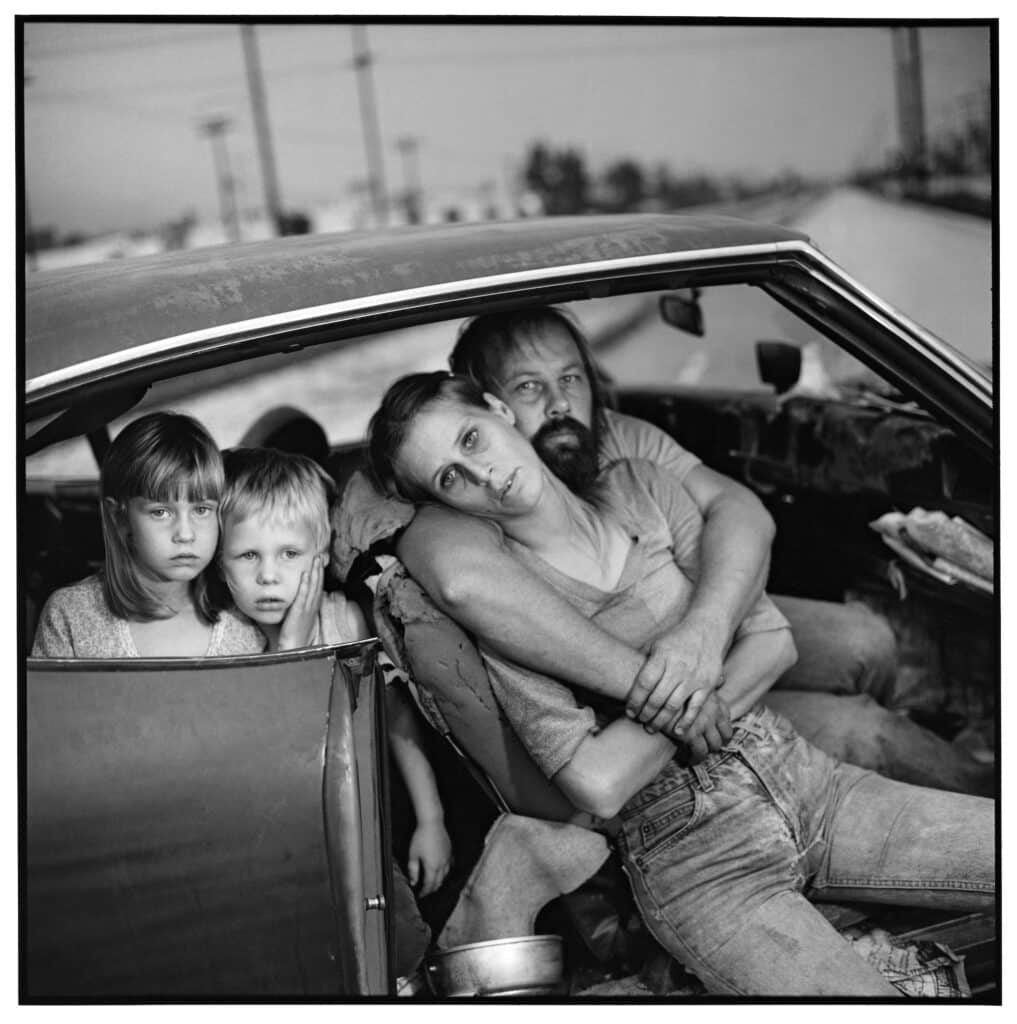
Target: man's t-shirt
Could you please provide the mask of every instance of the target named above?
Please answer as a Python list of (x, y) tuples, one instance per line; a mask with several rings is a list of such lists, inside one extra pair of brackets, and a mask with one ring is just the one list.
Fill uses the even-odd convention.
[(676, 443), (671, 437), (655, 426), (645, 421), (606, 408), (602, 414), (602, 426), (599, 458), (601, 470), (621, 459), (633, 459), (649, 461), (671, 475), (679, 482), (683, 482), (689, 471), (702, 463), (699, 458)]
[[(618, 584), (608, 592), (565, 575), (511, 539), (505, 540), (515, 555), (592, 621), (631, 646), (645, 652), (657, 638), (681, 622), (692, 596), (702, 524), (700, 512), (684, 488), (669, 473), (646, 461), (619, 461), (600, 474), (595, 501), (620, 523), (633, 541)], [(589, 703), (581, 703), (572, 689), (552, 678), (512, 663), (480, 644), (493, 691), (518, 735), (539, 767), (549, 778), (567, 764), (584, 738), (621, 713), (621, 704), (609, 717), (598, 714)], [(735, 633), (735, 640), (753, 634), (789, 628), (788, 623), (766, 595), (761, 596)]]

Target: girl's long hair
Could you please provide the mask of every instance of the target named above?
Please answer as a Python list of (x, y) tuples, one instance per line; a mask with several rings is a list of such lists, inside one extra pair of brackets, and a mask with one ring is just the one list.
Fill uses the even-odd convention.
[[(219, 501), (225, 483), (221, 453), (203, 426), (188, 415), (158, 411), (137, 419), (123, 429), (110, 446), (102, 464), (100, 479), (100, 506), (105, 549), (105, 570), (102, 574), (104, 596), (111, 611), (119, 617), (144, 621), (170, 617), (173, 613), (155, 595), (139, 571), (126, 528), (126, 506), (132, 497), (156, 501)], [(199, 618), (210, 625), (218, 620), (221, 604), (212, 597), (204, 571), (190, 583), (191, 596)]]

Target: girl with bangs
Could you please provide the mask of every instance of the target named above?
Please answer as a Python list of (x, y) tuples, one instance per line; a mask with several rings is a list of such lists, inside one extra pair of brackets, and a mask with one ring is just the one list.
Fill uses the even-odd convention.
[(103, 461), (100, 479), (100, 507), (105, 550), (105, 569), (51, 595), (42, 611), (32, 652), (35, 657), (107, 658), (132, 657), (197, 657), (261, 653), (265, 639), (251, 622), (217, 604), (204, 573), (215, 554), (219, 538), (218, 503), (225, 483), (221, 453), (203, 427), (193, 417), (160, 411), (133, 421), (116, 437)]

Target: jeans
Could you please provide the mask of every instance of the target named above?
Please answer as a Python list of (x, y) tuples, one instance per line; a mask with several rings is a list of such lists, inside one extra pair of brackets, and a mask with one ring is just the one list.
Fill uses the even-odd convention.
[(977, 910), (995, 905), (994, 804), (992, 800), (914, 787), (832, 759), (797, 735), (789, 721), (759, 705), (737, 721), (731, 741), (699, 765), (685, 769), (672, 762), (624, 805), (617, 845), (643, 919), (659, 943), (715, 993), (745, 996), (895, 996), (899, 994), (830, 924), (810, 902), (855, 900), (935, 908)]
[(789, 622), (798, 651), (797, 663), (777, 681), (774, 688), (801, 691), (816, 691), (841, 695), (867, 694), (886, 707), (894, 707), (894, 687), (897, 669), (897, 652), (895, 636), (887, 620), (860, 602), (842, 603), (778, 595), (771, 598)]
[(798, 733), (832, 757), (914, 785), (989, 796), (995, 793), (995, 766), (977, 763), (970, 754), (893, 710), (897, 661), (895, 637), (888, 621), (859, 602), (845, 604), (775, 595), (773, 599), (790, 623), (798, 652), (798, 661), (762, 699), (765, 704), (789, 718)]

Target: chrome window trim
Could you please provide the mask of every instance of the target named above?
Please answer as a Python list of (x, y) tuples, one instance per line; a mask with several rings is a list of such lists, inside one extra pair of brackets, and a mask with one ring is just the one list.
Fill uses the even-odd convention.
[(660, 271), (719, 261), (792, 259), (842, 297), (860, 304), (882, 327), (917, 347), (942, 370), (960, 378), (966, 388), (991, 406), (992, 400), (992, 379), (953, 348), (872, 292), (805, 240), (786, 241), (619, 258), (492, 275), (389, 292), (265, 316), (163, 338), (32, 378), (26, 382), (26, 401), (40, 400), (92, 379), (115, 375), (117, 371), (140, 367), (161, 357), (177, 357), (193, 349), (207, 352), (258, 337), (340, 323), (355, 316), (390, 310), (407, 310), (454, 296), (467, 297), (482, 292), (498, 292), (526, 286), (642, 271)]
[(992, 402), (992, 378), (962, 353), (881, 298), (812, 246), (800, 246), (796, 243), (786, 243), (789, 249), (799, 250), (806, 259), (810, 271), (845, 299), (858, 299), (870, 315), (880, 323), (883, 328), (919, 346), (926, 356), (945, 372), (962, 377), (969, 390), (976, 391), (988, 402)]

